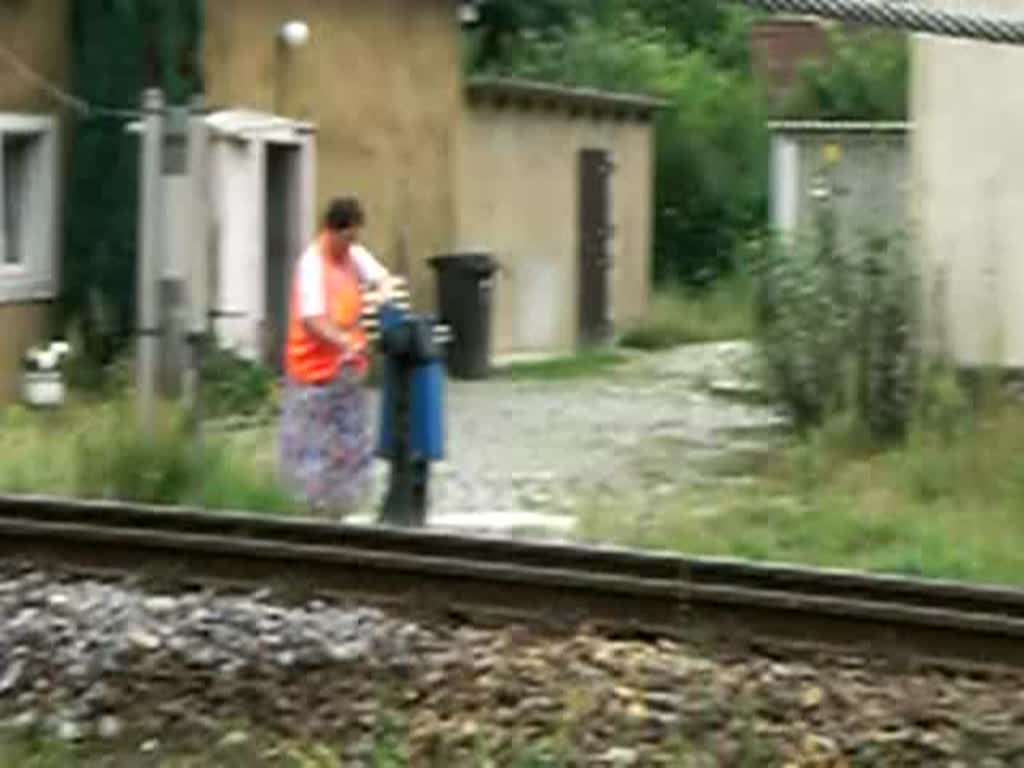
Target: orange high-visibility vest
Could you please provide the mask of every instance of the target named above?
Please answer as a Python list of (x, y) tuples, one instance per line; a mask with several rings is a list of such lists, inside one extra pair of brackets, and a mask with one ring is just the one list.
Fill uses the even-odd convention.
[(368, 367), (366, 334), (361, 327), (362, 299), (359, 280), (351, 260), (332, 259), (326, 235), (320, 235), (316, 245), (322, 264), (323, 286), (328, 318), (347, 331), (349, 341), (348, 350), (343, 350), (309, 332), (301, 313), (299, 270), (293, 275), (290, 302), (289, 325), (285, 348), (285, 368), (291, 379), (304, 384), (323, 384), (334, 378), (342, 364), (351, 365), (362, 374)]

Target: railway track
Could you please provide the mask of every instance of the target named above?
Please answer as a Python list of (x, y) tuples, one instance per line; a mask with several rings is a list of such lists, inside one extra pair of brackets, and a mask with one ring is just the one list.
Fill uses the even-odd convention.
[(240, 514), (217, 514), (105, 502), (79, 502), (33, 497), (0, 497), (0, 558), (34, 561), (92, 573), (138, 573), (182, 583), (281, 586), (288, 590), (395, 604), (412, 610), (482, 621), (520, 621), (567, 630), (583, 624), (614, 632), (769, 645), (805, 645), (861, 653), (886, 654), (921, 662), (1024, 666), (1024, 591), (826, 570), (603, 548), (515, 541), (404, 530), (335, 525)]

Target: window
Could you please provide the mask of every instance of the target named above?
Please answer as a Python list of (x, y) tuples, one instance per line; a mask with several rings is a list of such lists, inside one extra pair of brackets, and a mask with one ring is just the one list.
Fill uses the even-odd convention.
[(57, 221), (56, 183), (57, 161), (55, 121), (50, 118), (0, 113), (0, 302), (23, 301), (51, 298), (55, 295), (55, 260)]
[(2, 137), (3, 201), (3, 227), (4, 263), (9, 266), (19, 266), (23, 264), (25, 246), (24, 211), (27, 200), (28, 171), (31, 154), (40, 140), (38, 136), (27, 134), (10, 134)]

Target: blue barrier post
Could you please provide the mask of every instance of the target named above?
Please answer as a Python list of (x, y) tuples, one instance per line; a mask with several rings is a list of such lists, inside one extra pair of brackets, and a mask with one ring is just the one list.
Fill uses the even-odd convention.
[(426, 317), (406, 313), (392, 305), (382, 305), (378, 311), (379, 335), (378, 347), (383, 357), (383, 373), (377, 455), (390, 463), (388, 490), (381, 510), (380, 521), (390, 525), (421, 526), (426, 523), (429, 485), (429, 464), (444, 458), (444, 369), (433, 323)]

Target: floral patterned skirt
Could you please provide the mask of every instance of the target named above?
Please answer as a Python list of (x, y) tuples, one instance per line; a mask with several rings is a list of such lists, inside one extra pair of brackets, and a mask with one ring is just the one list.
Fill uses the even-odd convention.
[(283, 483), (317, 514), (342, 514), (353, 511), (367, 500), (372, 478), (373, 450), (369, 410), (369, 396), (361, 381), (349, 371), (343, 369), (331, 382), (321, 385), (306, 385), (288, 381), (282, 396), (278, 451), (280, 471)]

